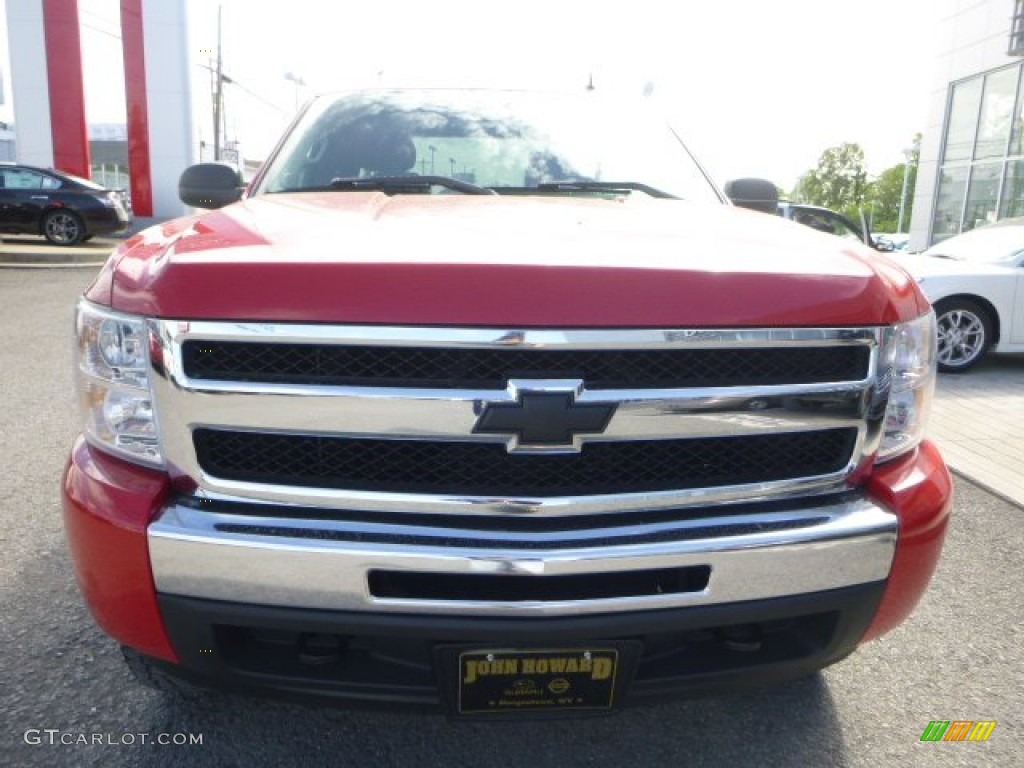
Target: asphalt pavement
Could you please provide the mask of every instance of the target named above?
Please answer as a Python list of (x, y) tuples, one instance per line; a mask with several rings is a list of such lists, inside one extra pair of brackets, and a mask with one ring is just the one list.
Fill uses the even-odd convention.
[[(0, 453), (7, 467), (0, 484), (0, 596), (0, 643), (0, 766), (404, 766), (913, 766), (1024, 766), (1024, 646), (1022, 634), (1024, 510), (959, 476), (953, 525), (933, 584), (913, 616), (899, 628), (815, 677), (742, 695), (707, 698), (625, 710), (610, 718), (505, 724), (455, 723), (436, 715), (320, 709), (227, 695), (188, 705), (138, 686), (125, 670), (116, 647), (94, 624), (82, 602), (68, 561), (59, 505), (59, 476), (76, 426), (69, 358), (73, 302), (95, 272), (92, 268), (50, 269), (0, 269), (3, 324), (0, 353), (5, 408), (0, 413)], [(987, 743), (919, 741), (931, 720), (996, 720), (998, 724)]]

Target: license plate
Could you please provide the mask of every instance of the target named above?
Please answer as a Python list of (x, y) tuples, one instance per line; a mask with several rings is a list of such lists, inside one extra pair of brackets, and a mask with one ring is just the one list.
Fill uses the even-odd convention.
[(458, 655), (457, 713), (461, 715), (499, 713), (579, 710), (606, 711), (614, 707), (620, 664), (620, 651), (614, 648), (573, 648), (575, 649), (485, 650), (462, 651)]

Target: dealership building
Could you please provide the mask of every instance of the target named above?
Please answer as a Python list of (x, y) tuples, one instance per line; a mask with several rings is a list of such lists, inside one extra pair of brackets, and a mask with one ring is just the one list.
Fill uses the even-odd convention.
[(911, 249), (917, 249), (999, 219), (1024, 215), (1024, 0), (937, 0), (939, 51), (934, 66), (934, 85), (930, 102), (929, 119), (923, 134), (911, 226)]
[(109, 130), (86, 123), (80, 16), (77, 0), (6, 0), (5, 20), (12, 98), (7, 100), (5, 88), (0, 94), (0, 158), (10, 154), (6, 117), (13, 105), (14, 135), (17, 161), (31, 165), (57, 168), (84, 177), (95, 176), (94, 152), (100, 169), (119, 161), (104, 144), (120, 144), (131, 171), (129, 185), (133, 209), (137, 217), (169, 218), (184, 211), (177, 197), (177, 180), (182, 169), (196, 160), (187, 21), (186, 0), (120, 0), (118, 30), (122, 53), (127, 125)]

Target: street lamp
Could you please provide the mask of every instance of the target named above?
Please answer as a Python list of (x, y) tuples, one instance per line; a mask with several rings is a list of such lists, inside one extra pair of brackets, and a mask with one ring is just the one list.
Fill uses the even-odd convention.
[(903, 150), (905, 158), (905, 162), (902, 187), (899, 211), (897, 233), (902, 234), (903, 228), (910, 167), (911, 161), (919, 150), (919, 142), (915, 140), (914, 145)]
[(284, 79), (294, 83), (294, 108), (297, 113), (299, 104), (299, 89), (306, 85), (306, 81), (300, 76), (293, 72), (289, 71), (284, 74)]

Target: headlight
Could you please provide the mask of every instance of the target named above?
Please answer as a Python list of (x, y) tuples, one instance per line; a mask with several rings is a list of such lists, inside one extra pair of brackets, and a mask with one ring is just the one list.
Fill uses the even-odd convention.
[(933, 311), (916, 320), (889, 328), (881, 351), (881, 372), (890, 371), (890, 391), (884, 426), (884, 434), (878, 456), (879, 460), (891, 459), (912, 449), (922, 440), (930, 411), (936, 382), (937, 340), (935, 317)]
[(160, 467), (163, 461), (157, 424), (153, 410), (149, 373), (148, 334), (144, 318), (108, 311), (83, 300), (78, 303), (76, 314), (76, 376), (86, 438), (94, 444), (127, 459)]

